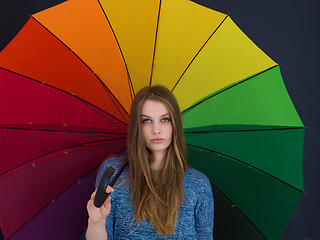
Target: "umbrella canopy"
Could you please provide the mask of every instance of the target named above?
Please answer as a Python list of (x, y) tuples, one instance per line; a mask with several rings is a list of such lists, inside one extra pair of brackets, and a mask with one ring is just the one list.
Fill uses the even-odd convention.
[[(166, 86), (174, 93), (180, 105), (191, 164), (206, 174), (213, 184), (216, 205), (215, 238), (220, 239), (234, 239), (242, 236), (246, 239), (280, 239), (288, 220), (303, 192), (302, 155), (304, 128), (285, 88), (278, 65), (252, 42), (236, 25), (229, 16), (185, 0), (70, 0), (56, 6), (33, 15), (20, 32), (0, 54), (0, 105), (3, 113), (0, 117), (0, 147), (2, 158), (0, 172), (0, 187), (5, 194), (0, 199), (1, 210), (0, 225), (5, 237), (13, 239), (28, 235), (48, 228), (54, 229), (54, 233), (47, 232), (46, 238), (74, 239), (80, 236), (86, 221), (68, 233), (52, 224), (53, 220), (62, 219), (67, 205), (69, 212), (86, 211), (84, 207), (92, 189), (76, 187), (80, 179), (91, 176), (93, 172), (108, 155), (118, 153), (124, 149), (131, 102), (134, 96), (143, 86), (159, 84)], [(68, 204), (54, 210), (49, 210), (61, 202)], [(36, 223), (41, 222), (45, 227)]]

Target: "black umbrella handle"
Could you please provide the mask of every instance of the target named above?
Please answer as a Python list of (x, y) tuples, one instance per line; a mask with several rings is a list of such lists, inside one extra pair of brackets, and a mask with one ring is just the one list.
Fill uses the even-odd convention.
[(98, 186), (94, 201), (94, 206), (98, 208), (100, 208), (108, 196), (110, 194), (105, 192), (108, 185), (112, 176), (115, 171), (115, 169), (111, 167), (108, 167), (102, 176)]

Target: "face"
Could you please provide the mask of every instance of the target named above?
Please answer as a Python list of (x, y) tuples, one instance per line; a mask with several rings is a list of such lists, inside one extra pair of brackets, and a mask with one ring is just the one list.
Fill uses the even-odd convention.
[(142, 114), (141, 118), (142, 124), (142, 131), (144, 139), (146, 143), (147, 148), (151, 151), (156, 158), (158, 157), (163, 158), (166, 153), (167, 149), (171, 143), (172, 139), (172, 127), (171, 118), (168, 110), (166, 106), (162, 102), (158, 101), (150, 100), (146, 100), (142, 107)]

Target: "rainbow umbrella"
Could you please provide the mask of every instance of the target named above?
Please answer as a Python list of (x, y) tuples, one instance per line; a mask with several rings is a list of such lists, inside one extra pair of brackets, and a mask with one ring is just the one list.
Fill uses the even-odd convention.
[(125, 148), (129, 109), (134, 95), (145, 85), (162, 84), (172, 90), (180, 105), (191, 164), (209, 177), (214, 188), (215, 204), (215, 239), (280, 239), (289, 218), (303, 192), (302, 157), (304, 127), (286, 91), (278, 65), (255, 45), (235, 24), (229, 16), (185, 0), (69, 0), (59, 5), (33, 15), (18, 34), (0, 54), (0, 138), (1, 160), (0, 185), (2, 193), (0, 200), (1, 209), (0, 226), (6, 239), (75, 239), (80, 236), (87, 221), (85, 205), (93, 189), (96, 169), (107, 156), (121, 151)]

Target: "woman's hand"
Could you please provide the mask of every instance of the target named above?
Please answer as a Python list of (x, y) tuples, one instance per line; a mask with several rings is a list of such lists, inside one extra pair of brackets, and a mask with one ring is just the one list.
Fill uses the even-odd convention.
[[(97, 223), (101, 221), (105, 222), (106, 217), (108, 216), (110, 212), (111, 206), (110, 199), (111, 201), (111, 196), (109, 195), (103, 204), (100, 208), (95, 207), (94, 204), (94, 200), (96, 193), (96, 191), (92, 193), (91, 198), (88, 202), (87, 205), (87, 209), (89, 216), (89, 220), (93, 223)], [(114, 192), (114, 189), (112, 187), (108, 186), (106, 190), (106, 193), (110, 193)]]
[[(88, 240), (92, 239), (96, 240), (100, 239), (105, 240), (107, 239), (107, 234), (105, 226), (106, 219), (110, 212), (111, 208), (111, 202), (110, 204), (111, 197), (110, 195), (108, 196), (103, 204), (100, 208), (95, 207), (94, 204), (94, 199), (96, 194), (96, 190), (91, 196), (91, 199), (88, 201), (87, 206), (88, 215), (89, 215), (87, 232), (86, 233), (86, 237)], [(106, 190), (107, 193), (111, 193), (115, 191), (112, 187), (108, 186)]]

